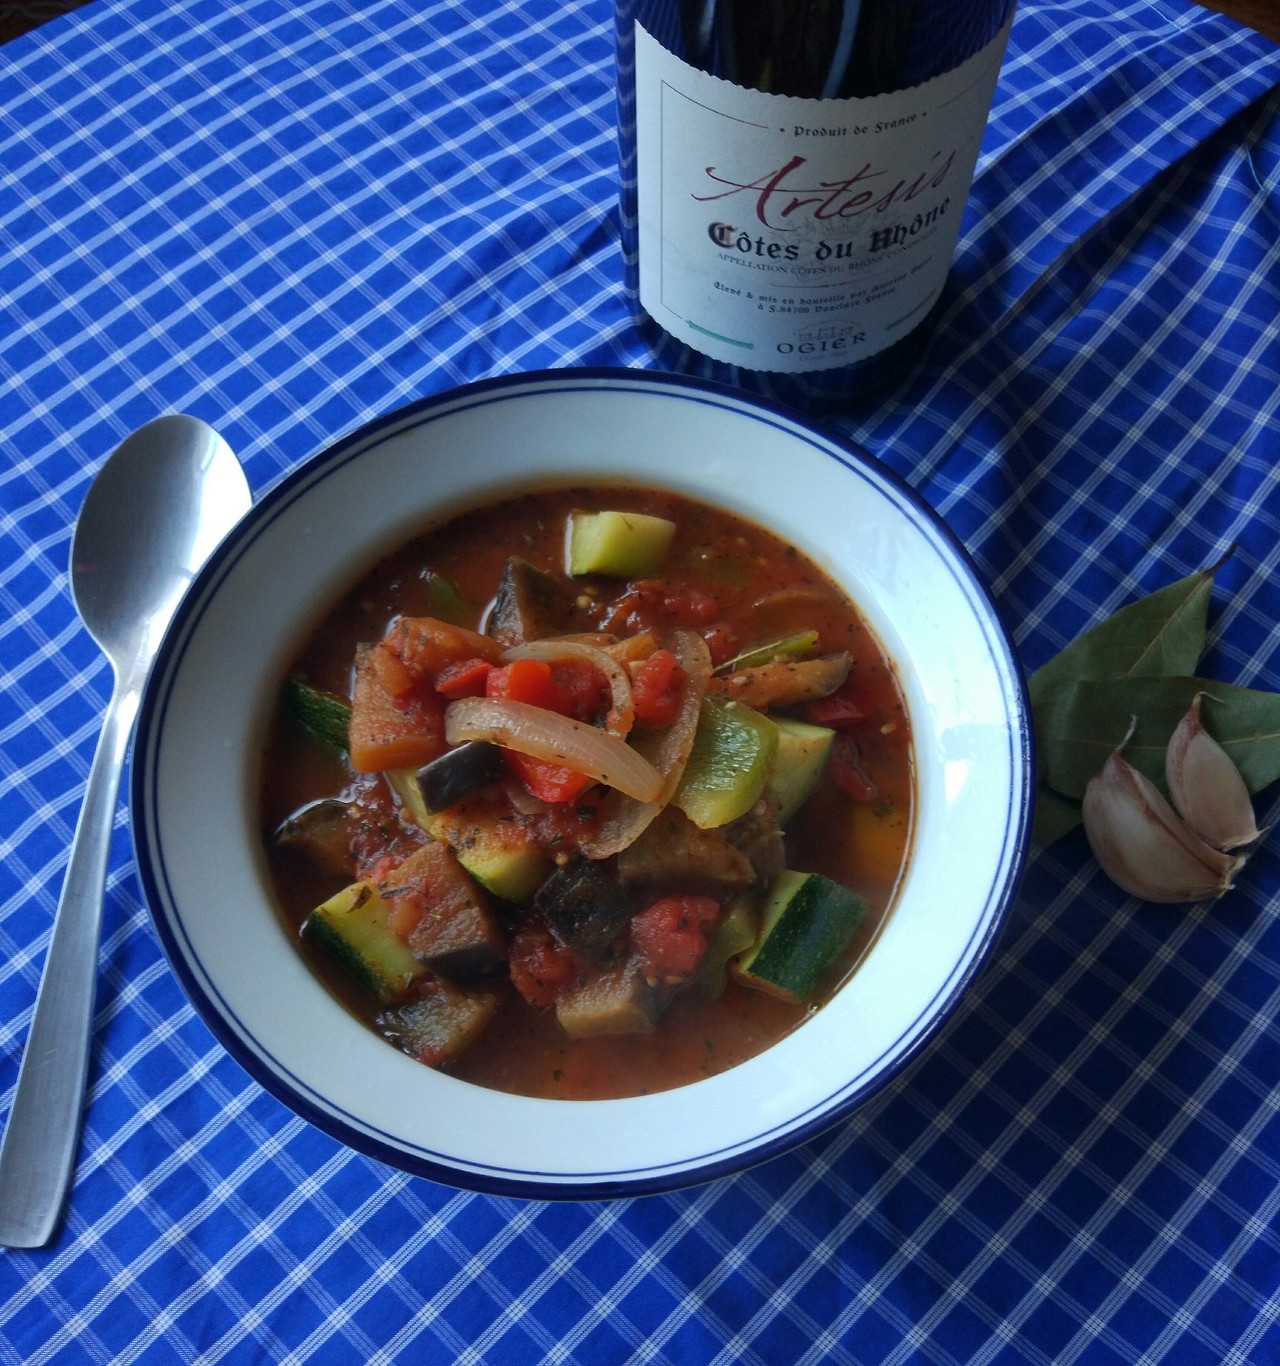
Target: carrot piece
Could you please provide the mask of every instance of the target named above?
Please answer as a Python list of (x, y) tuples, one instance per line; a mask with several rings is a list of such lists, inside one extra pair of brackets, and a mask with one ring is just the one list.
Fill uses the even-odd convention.
[(477, 658), (496, 663), (502, 651), (501, 645), (495, 640), (470, 629), (429, 617), (400, 617), (393, 623), (381, 644), (418, 680), (432, 681), (445, 666), (466, 659)]
[(420, 687), (419, 679), (404, 663), (383, 644), (379, 643), (369, 651), (369, 663), (382, 689), (391, 697), (398, 700), (407, 697)]
[(374, 665), (372, 649), (358, 652), (355, 668), (348, 752), (352, 768), (361, 773), (420, 767), (444, 751), (444, 701), (432, 691), (422, 690), (410, 695), (407, 700), (397, 700), (384, 688)]

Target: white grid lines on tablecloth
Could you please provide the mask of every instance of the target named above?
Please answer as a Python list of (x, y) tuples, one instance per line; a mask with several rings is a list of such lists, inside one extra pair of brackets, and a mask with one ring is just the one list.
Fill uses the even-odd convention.
[[(560, 156), (540, 160), (512, 181), (486, 170), (486, 157), (499, 143), (490, 135), (471, 156), (466, 155), (470, 140), (502, 129), (504, 122), (518, 116), (509, 104), (490, 117), (468, 121), (460, 139), (446, 149), (455, 162), (447, 174), (417, 188), (417, 197), (388, 206), (378, 199), (378, 219), (360, 222), (361, 233), (376, 233), (412, 218), (418, 208), (441, 199), (453, 204), (460, 220), (474, 218), (476, 226), (446, 248), (444, 261), (465, 264), (474, 261), (478, 249), (498, 238), (509, 272), (528, 271), (529, 263), (516, 242), (500, 240), (501, 229), (526, 211), (519, 194), (534, 191), (543, 178), (604, 147), (612, 158), (611, 92), (606, 81), (605, 63), (601, 58), (587, 74), (599, 73), (601, 98), (590, 111), (593, 137), (586, 143), (560, 138)], [(333, 200), (317, 215), (291, 217), (301, 241), (321, 240), (322, 250), (309, 257), (308, 270), (329, 276), (328, 284), (308, 301), (315, 316), (331, 311), (355, 292), (364, 301), (354, 320), (336, 332), (327, 329), (322, 346), (295, 344), (296, 359), (284, 368), (256, 359), (291, 339), (282, 322), (272, 329), (270, 304), (283, 300), (292, 304), (303, 283), (295, 272), (287, 272), (271, 289), (253, 294), (237, 282), (233, 285), (245, 303), (241, 317), (263, 316), (265, 334), (253, 345), (227, 346), (224, 366), (207, 377), (212, 384), (231, 370), (257, 369), (256, 377), (264, 389), (283, 388), (307, 368), (320, 368), (330, 388), (340, 388), (346, 377), (342, 370), (322, 371), (326, 354), (343, 349), (356, 334), (369, 330), (370, 320), (386, 321), (389, 336), (412, 335), (421, 322), (398, 312), (397, 304), (421, 289), (423, 282), (406, 272), (404, 282), (389, 297), (376, 294), (360, 277), (359, 271), (340, 272), (332, 268), (343, 264), (343, 243), (324, 245), (324, 229), (352, 216), (351, 204)], [(221, 273), (215, 273), (194, 296), (186, 292), (186, 281), (169, 270), (161, 270), (141, 292), (122, 289), (113, 309), (104, 316), (80, 315), (84, 331), (90, 336), (106, 331), (152, 297), (173, 299), (173, 311), (186, 311), (204, 324), (206, 337), (217, 340), (225, 331), (217, 315), (203, 310), (229, 286)], [(135, 124), (132, 138), (152, 160), (131, 171), (126, 166), (123, 181), (145, 179), (153, 163), (168, 165), (172, 156), (203, 142), (208, 136), (250, 121), (257, 101), (252, 100), (206, 124), (187, 118), (188, 128), (175, 149), (163, 148), (150, 124)], [(151, 199), (102, 227), (87, 243), (90, 248), (113, 243), (125, 230), (146, 228), (147, 235), (132, 242), (135, 257), (146, 257), (148, 241), (156, 234), (152, 216), (159, 212), (171, 232), (181, 235), (200, 228), (200, 218), (189, 221), (179, 209), (167, 212), (165, 199)], [(293, 128), (301, 110), (289, 105), (276, 112), (274, 120), (254, 129), (254, 137), (273, 153), (263, 176), (278, 177), (281, 164), (287, 167), (294, 156), (276, 135)], [(253, 217), (241, 223), (224, 214), (224, 203), (217, 198), (203, 211), (221, 230), (213, 242), (202, 242), (194, 259), (216, 262), (218, 255), (252, 228)], [(471, 280), (465, 291), (434, 292), (436, 307), (460, 311), (494, 293), (494, 273), (470, 268)], [(68, 367), (64, 393), (115, 368), (135, 343), (126, 339), (123, 350), (103, 348), (103, 358), (86, 374), (83, 367)], [(598, 200), (585, 195), (579, 215), (555, 229), (562, 236), (571, 238), (598, 216)], [(290, 220), (291, 194), (262, 195), (259, 214), (273, 225), (281, 212)], [(487, 325), (479, 321), (441, 353), (447, 363), (451, 354), (486, 339)], [(346, 122), (326, 128), (330, 137), (361, 125), (378, 110), (366, 107), (351, 112)], [(478, 202), (453, 197), (461, 185), (473, 190), (477, 173), (489, 181), (489, 193)], [(382, 109), (413, 103), (414, 87), (389, 92)], [(301, 412), (285, 420), (312, 424), (318, 441), (326, 429), (320, 420)], [(196, 188), (188, 177), (165, 192), (177, 201)], [(287, 243), (253, 243), (265, 259), (285, 250)], [(314, 197), (313, 189), (301, 176), (294, 194), (303, 203)], [(257, 173), (250, 170), (235, 193), (247, 193)], [(189, 363), (189, 357), (180, 353), (168, 362), (175, 371)], [(517, 303), (505, 312), (508, 319), (520, 323), (523, 311)], [(169, 318), (161, 315), (154, 324), (154, 334), (164, 335)], [(426, 82), (448, 72), (419, 77), (418, 93), (425, 93)], [(365, 181), (368, 196), (383, 188), (379, 180)], [(469, 377), (465, 370), (454, 369), (449, 378), (457, 380)], [(540, 124), (527, 137), (540, 137), (546, 129)], [(79, 334), (66, 342), (68, 348), (82, 342)], [(243, 153), (238, 151), (233, 157), (238, 173)], [(117, 155), (103, 148), (103, 160), (110, 161)], [(569, 51), (570, 39), (559, 43), (560, 50)], [(531, 345), (547, 335), (545, 329), (536, 334)], [(115, 195), (120, 187), (114, 184), (105, 194)], [(301, 77), (292, 83), (306, 91)], [(92, 198), (84, 211), (96, 211)], [(398, 156), (387, 175), (399, 168)], [(264, 103), (274, 91), (258, 97)], [(57, 406), (57, 395), (45, 403)], [(149, 375), (155, 374), (153, 357)]]
[[(748, 1175), (676, 1196), (577, 1209), (456, 1195), (341, 1152), (247, 1084), (190, 1013), (146, 931), (121, 845), (112, 881), (86, 1153), (63, 1248), (11, 1260), (30, 1280), (0, 1305), (0, 1352), (57, 1339), (67, 1360), (258, 1360), (675, 1361), (995, 1362), (1262, 1359), (1275, 1341), (1275, 1092), (1277, 957), (1263, 890), (1278, 868), (1265, 848), (1222, 908), (1186, 922), (1151, 916), (1116, 898), (1069, 847), (1038, 854), (1003, 948), (939, 1042), (848, 1125)], [(242, 3), (217, 10), (130, 0), (51, 31), (47, 49), (18, 69), (22, 120), (0, 173), (0, 202), (53, 189), (68, 245), (18, 204), (0, 304), (17, 336), (5, 411), (4, 538), (22, 566), (0, 576), (2, 673), (20, 686), (0, 714), (4, 789), (19, 816), (2, 873), (10, 1056), (23, 1023), (107, 672), (71, 619), (63, 575), (70, 506), (113, 441), (159, 406), (194, 404), (232, 432), (258, 486), (368, 415), (449, 382), (516, 366), (650, 359), (618, 298), (606, 7), (428, 6)], [(1266, 191), (1272, 103), (1224, 122), (1275, 78), (1274, 59), (1226, 23), (1173, 6), (1024, 3), (932, 363), (896, 405), (841, 421), (941, 506), (991, 578), (1031, 664), (1108, 608), (1204, 563), (1237, 537), (1211, 620), (1211, 664), (1238, 680), (1277, 680), (1275, 405), (1275, 204)], [(231, 71), (219, 46), (262, 75), (237, 114), (217, 94)], [(348, 171), (318, 151), (329, 136), (354, 153)], [(148, 109), (145, 81), (189, 112)], [(491, 25), (498, 41), (468, 63), (467, 44)], [(48, 686), (58, 700), (51, 721), (28, 716)], [(1214, 476), (1187, 487), (1173, 453)], [(268, 18), (280, 39), (273, 52), (254, 44)], [(535, 157), (543, 184), (500, 143)], [(401, 145), (422, 181), (391, 163)], [(472, 184), (473, 161), (503, 168)], [(77, 151), (77, 120), (98, 138)], [(60, 499), (41, 520), (41, 486)]]

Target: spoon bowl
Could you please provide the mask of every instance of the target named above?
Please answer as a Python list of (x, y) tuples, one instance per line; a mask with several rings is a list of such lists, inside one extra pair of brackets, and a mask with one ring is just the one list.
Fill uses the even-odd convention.
[(236, 457), (220, 436), (198, 418), (170, 414), (145, 425), (123, 441), (91, 484), (73, 535), (70, 575), (72, 596), (82, 620), (113, 666), (114, 685), (86, 789), (0, 1157), (0, 1246), (41, 1247), (53, 1235), (64, 1200), (78, 1142), (88, 1057), (108, 848), (123, 763), (146, 676), (171, 617), (197, 570), (251, 503), (250, 489)]

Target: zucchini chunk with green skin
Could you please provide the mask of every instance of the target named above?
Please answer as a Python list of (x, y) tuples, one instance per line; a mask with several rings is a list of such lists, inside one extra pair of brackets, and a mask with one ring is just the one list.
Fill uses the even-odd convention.
[(773, 720), (749, 706), (717, 696), (707, 696), (701, 708), (692, 749), (673, 802), (701, 829), (711, 829), (724, 825), (749, 811), (763, 792), (778, 743), (778, 727)]
[(533, 840), (502, 804), (475, 799), (428, 816), (426, 828), (429, 834), (452, 848), (462, 866), (491, 893), (503, 900), (519, 904), (527, 903), (550, 872), (553, 865), (550, 855)]
[(778, 823), (784, 825), (815, 790), (822, 777), (835, 740), (835, 730), (787, 717), (775, 717), (774, 721), (779, 731), (778, 743), (766, 782), (766, 793), (776, 802)]
[(522, 904), (529, 900), (553, 867), (550, 856), (530, 839), (503, 805), (480, 797), (462, 800), (444, 811), (428, 812), (415, 770), (388, 770), (386, 775), (407, 816), (436, 840), (452, 848), (460, 864), (487, 890), (504, 901)]
[(285, 685), (284, 700), (286, 709), (309, 731), (331, 749), (340, 754), (347, 753), (351, 708), (349, 703), (333, 694), (306, 684), (296, 679), (288, 679)]
[(428, 1066), (438, 1066), (457, 1057), (469, 1046), (494, 1016), (500, 1003), (497, 996), (487, 992), (469, 991), (442, 980), (424, 983), (420, 992), (378, 1017), (376, 1023), (380, 1032), (403, 1051)]
[(400, 997), (425, 970), (408, 947), (389, 927), (388, 920), (392, 908), (372, 883), (363, 881), (352, 884), (316, 908), (303, 923), (301, 935), (341, 962), (381, 1001), (388, 1002)]
[(786, 870), (775, 881), (763, 911), (760, 935), (754, 947), (733, 962), (731, 969), (744, 984), (765, 990), (799, 1004), (813, 1001), (869, 910), (866, 900), (822, 875)]
[(602, 511), (597, 513), (575, 512), (570, 515), (569, 534), (569, 574), (576, 575), (597, 574), (623, 578), (643, 577), (655, 574), (662, 566), (676, 528), (674, 522), (653, 515), (616, 511)]
[(714, 997), (719, 996), (727, 985), (729, 962), (753, 946), (758, 936), (760, 913), (759, 898), (749, 893), (739, 893), (730, 898), (725, 904), (720, 918), (708, 937), (706, 951), (695, 980), (703, 992)]

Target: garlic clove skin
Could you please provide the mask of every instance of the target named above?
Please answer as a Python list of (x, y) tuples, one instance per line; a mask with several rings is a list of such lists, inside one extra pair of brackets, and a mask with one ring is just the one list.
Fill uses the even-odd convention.
[(1134, 896), (1150, 902), (1173, 903), (1195, 902), (1217, 898), (1232, 886), (1231, 878), (1244, 859), (1224, 853), (1207, 844), (1183, 821), (1155, 785), (1126, 761), (1117, 748), (1086, 787), (1082, 810), (1084, 829), (1095, 858), (1113, 882)]
[(1170, 740), (1166, 753), (1166, 778), (1173, 805), (1188, 824), (1207, 842), (1219, 850), (1230, 851), (1254, 843), (1260, 836), (1247, 786), (1235, 762), (1201, 724), (1201, 694), (1197, 694)]

